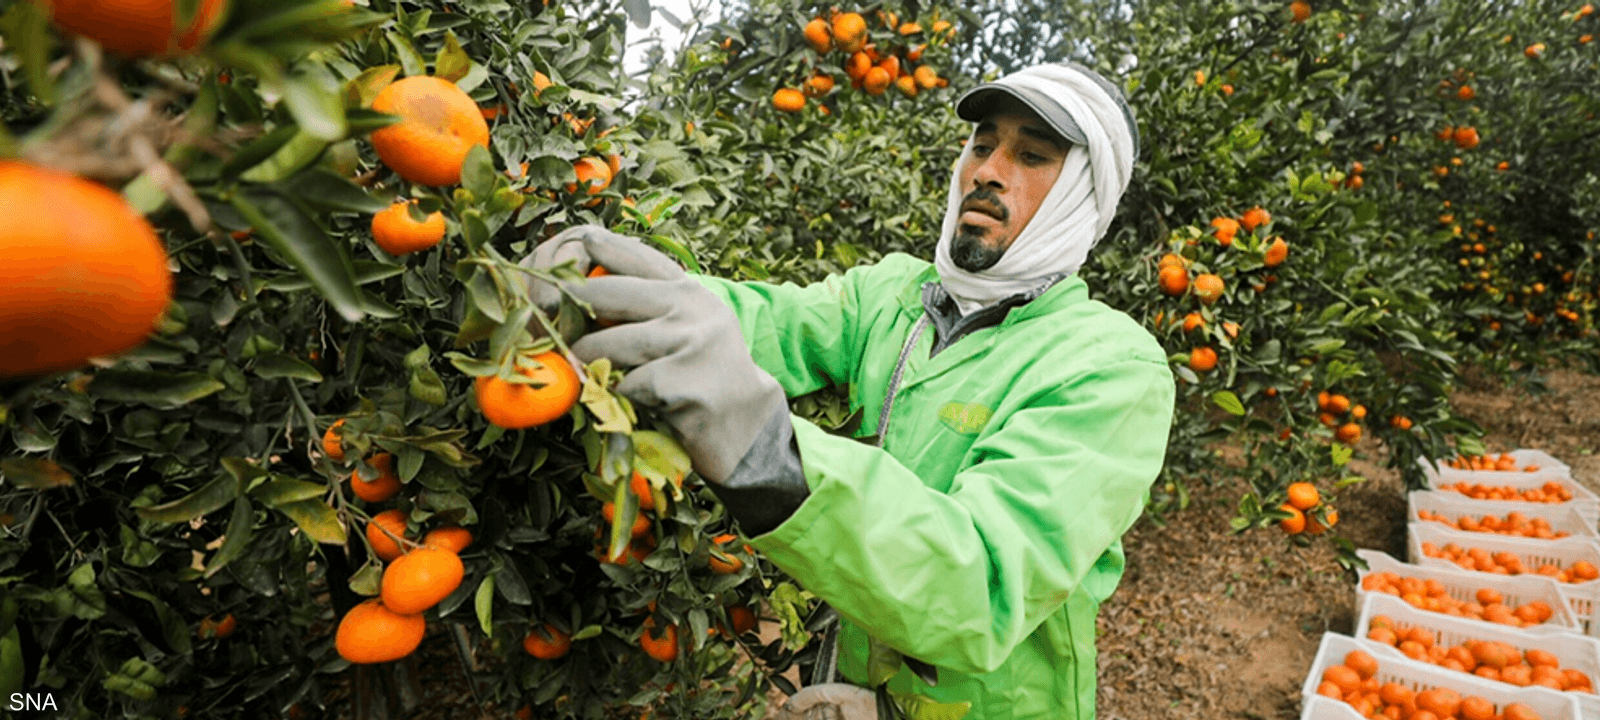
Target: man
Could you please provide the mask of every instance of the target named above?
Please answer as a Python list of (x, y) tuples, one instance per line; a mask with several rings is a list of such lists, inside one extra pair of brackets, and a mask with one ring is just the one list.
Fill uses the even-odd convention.
[[(616, 325), (587, 335), (571, 347), (584, 362), (604, 356), (631, 370), (618, 391), (662, 412), (753, 546), (839, 612), (838, 669), (854, 684), (866, 681), (869, 638), (936, 668), (936, 687), (906, 667), (888, 684), (892, 691), (970, 705), (969, 720), (1094, 717), (1096, 613), (1123, 574), (1121, 536), (1140, 514), (1163, 459), (1176, 391), (1164, 351), (1128, 316), (1091, 299), (1076, 271), (1109, 226), (1137, 153), (1137, 127), (1119, 90), (1076, 64), (1031, 67), (965, 94), (956, 107), (961, 118), (977, 123), (953, 174), (935, 264), (898, 253), (805, 288), (687, 276), (672, 260), (636, 241), (593, 228), (574, 229), (543, 243), (526, 263), (546, 268), (568, 260), (605, 266), (612, 274), (568, 289)], [(828, 434), (788, 412), (786, 398), (833, 384), (845, 384), (876, 445)], [(807, 687), (789, 703), (792, 714), (813, 717), (822, 705), (842, 706), (844, 718), (876, 718), (873, 693), (842, 683)], [(555, 289), (540, 284), (532, 289), (547, 306)]]

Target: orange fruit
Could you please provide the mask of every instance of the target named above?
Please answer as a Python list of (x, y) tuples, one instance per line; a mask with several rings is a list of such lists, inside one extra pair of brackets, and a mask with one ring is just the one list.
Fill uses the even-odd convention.
[(584, 157), (574, 161), (573, 165), (577, 178), (577, 183), (566, 185), (566, 192), (575, 193), (582, 187), (588, 195), (596, 195), (604, 191), (611, 184), (612, 176), (610, 166), (602, 159), (591, 157)]
[(407, 520), (406, 513), (399, 509), (390, 509), (375, 515), (366, 527), (365, 533), (375, 555), (384, 562), (393, 561), (406, 553), (406, 549), (398, 540), (406, 538)]
[(868, 70), (863, 78), (863, 88), (869, 95), (881, 95), (892, 82), (892, 77), (885, 68), (875, 66)]
[(919, 88), (914, 78), (909, 75), (904, 75), (895, 79), (893, 83), (897, 90), (907, 97), (914, 97), (919, 93)]
[(1205, 324), (1203, 317), (1199, 312), (1192, 312), (1187, 314), (1184, 318), (1182, 327), (1185, 332), (1191, 332), (1196, 329), (1203, 328)]
[(1296, 534), (1304, 531), (1306, 524), (1306, 517), (1302, 510), (1290, 504), (1286, 503), (1280, 506), (1281, 510), (1291, 513), (1291, 517), (1280, 521), (1279, 525), (1282, 530), (1289, 534)]
[(1329, 509), (1326, 514), (1327, 525), (1325, 526), (1313, 515), (1307, 515), (1307, 531), (1313, 535), (1319, 535), (1337, 524), (1338, 520), (1338, 511)]
[(851, 55), (845, 66), (845, 70), (848, 77), (853, 80), (861, 80), (873, 66), (872, 62), (866, 53), (857, 51)]
[(1282, 237), (1275, 237), (1266, 250), (1263, 257), (1263, 262), (1266, 267), (1276, 267), (1286, 261), (1289, 249), (1288, 245)]
[(542, 384), (542, 386), (507, 382), (496, 376), (478, 377), (475, 382), (475, 393), (480, 410), (488, 422), (507, 429), (524, 429), (548, 423), (566, 414), (577, 400), (581, 387), (576, 372), (558, 352), (551, 351), (533, 357), (542, 367), (534, 369), (517, 367), (520, 374)]
[(413, 200), (408, 202), (398, 202), (372, 216), (371, 229), (374, 242), (387, 253), (397, 256), (428, 249), (438, 244), (446, 235), (446, 222), (442, 212), (434, 212), (421, 221), (413, 219), (409, 207), (417, 202)]
[(1526, 47), (1524, 51), (1525, 56), (1531, 59), (1538, 59), (1542, 54), (1547, 46), (1543, 43), (1536, 43)]
[(323, 448), (325, 455), (335, 462), (344, 462), (345, 454), (342, 444), (342, 429), (345, 419), (341, 418), (333, 423), (323, 435)]
[(791, 88), (781, 88), (774, 93), (771, 104), (779, 111), (790, 113), (799, 112), (805, 108), (806, 97), (801, 91)]
[(1378, 670), (1377, 661), (1369, 654), (1360, 650), (1353, 650), (1345, 656), (1345, 665), (1355, 671), (1363, 681), (1375, 676)]
[(833, 19), (832, 26), (832, 32), (834, 40), (839, 48), (846, 52), (855, 52), (861, 50), (865, 44), (867, 36), (867, 26), (862, 16), (856, 13), (844, 13)]
[(173, 285), (163, 241), (144, 218), (127, 205), (120, 195), (101, 185), (66, 173), (12, 161), (0, 161), (0, 217), (10, 218), (0, 246), (8, 260), (0, 268), (0, 378), (40, 375), (83, 366), (89, 358), (119, 354), (142, 344), (171, 301)]
[(1472, 127), (1457, 127), (1453, 133), (1453, 139), (1458, 148), (1465, 149), (1472, 149), (1478, 146), (1480, 140), (1479, 135), (1476, 129)]
[(1414, 702), (1415, 693), (1409, 688), (1399, 683), (1390, 682), (1382, 685), (1379, 692), (1380, 700), (1386, 705), (1393, 705), (1404, 706)]
[(366, 502), (382, 502), (392, 498), (401, 491), (402, 482), (393, 468), (393, 456), (388, 453), (378, 453), (367, 460), (367, 464), (378, 470), (379, 476), (369, 481), (361, 479), (359, 469), (351, 473), (351, 488), (353, 493)]
[(912, 76), (919, 87), (923, 89), (932, 89), (936, 87), (938, 82), (938, 75), (936, 70), (932, 67), (928, 65), (919, 65), (913, 72)]
[(380, 599), (370, 599), (354, 607), (342, 618), (336, 633), (336, 648), (341, 657), (352, 663), (363, 664), (394, 661), (407, 656), (419, 646), (425, 633), (426, 625), (424, 618), (420, 614), (404, 615), (387, 608)]
[(803, 94), (808, 97), (819, 97), (825, 95), (832, 90), (835, 84), (833, 76), (824, 72), (818, 71), (811, 77), (807, 79), (803, 85)]
[(1297, 0), (1291, 3), (1292, 23), (1300, 23), (1309, 18), (1312, 13), (1312, 9), (1309, 3), (1302, 0)]
[(381, 596), (385, 606), (401, 614), (417, 614), (431, 608), (446, 597), (460, 585), (464, 576), (464, 565), (456, 554), (446, 550), (425, 547), (406, 554), (393, 561), (384, 572), (381, 583)]
[(553, 660), (561, 658), (569, 652), (571, 645), (571, 637), (552, 624), (546, 623), (540, 628), (536, 628), (530, 631), (523, 641), (523, 648), (530, 656), (543, 660)]
[(1334, 665), (1326, 669), (1322, 675), (1323, 681), (1332, 683), (1347, 695), (1358, 690), (1362, 683), (1362, 679), (1356, 671), (1344, 665)]
[(1340, 425), (1335, 432), (1336, 439), (1346, 444), (1353, 444), (1360, 440), (1362, 433), (1362, 428), (1357, 423), (1351, 422)]
[(650, 482), (643, 474), (635, 471), (630, 480), (630, 489), (638, 498), (640, 510), (654, 510), (656, 506)]
[(741, 635), (755, 629), (757, 625), (757, 618), (751, 609), (743, 605), (734, 605), (726, 608), (734, 635)]
[(1464, 101), (1469, 101), (1475, 98), (1475, 91), (1470, 85), (1462, 85), (1458, 90), (1456, 94), (1458, 99)]
[(725, 575), (736, 573), (744, 566), (743, 560), (727, 552), (722, 546), (737, 541), (737, 536), (730, 534), (726, 534), (716, 537), (713, 541), (714, 545), (713, 550), (709, 558), (709, 566), (714, 574)]
[(1222, 297), (1225, 290), (1225, 283), (1219, 276), (1209, 273), (1203, 273), (1194, 278), (1194, 288), (1196, 296), (1206, 305), (1212, 304)]
[(671, 662), (677, 658), (679, 651), (677, 637), (677, 627), (673, 624), (669, 624), (657, 632), (653, 617), (644, 621), (643, 630), (639, 639), (640, 645), (648, 656), (660, 662)]
[(220, 620), (214, 620), (208, 616), (201, 621), (197, 630), (197, 636), (202, 639), (225, 639), (233, 634), (237, 626), (237, 620), (233, 614), (229, 613)]
[[(651, 525), (651, 521), (643, 515), (638, 514), (630, 530), (630, 538), (640, 538), (650, 531)], [(603, 505), (602, 514), (606, 522), (615, 524), (615, 503), (608, 502)]]
[(34, 0), (51, 13), (51, 20), (60, 30), (90, 38), (113, 52), (132, 57), (156, 56), (160, 57), (187, 54), (199, 49), (223, 20), (228, 6), (227, 0), (200, 0), (192, 16), (179, 23), (180, 6), (172, 0)]
[(1222, 245), (1227, 246), (1231, 245), (1240, 227), (1240, 223), (1230, 218), (1220, 217), (1216, 217), (1211, 221), (1211, 225), (1214, 229), (1213, 234), (1219, 241)]
[(1163, 293), (1170, 296), (1178, 296), (1186, 292), (1190, 283), (1187, 270), (1180, 266), (1167, 266), (1160, 269), (1158, 282)]
[(1207, 346), (1195, 347), (1191, 352), (1188, 365), (1195, 372), (1207, 372), (1215, 368), (1219, 358), (1215, 350)]
[(454, 83), (434, 76), (412, 76), (393, 82), (378, 93), (372, 104), (372, 110), (401, 116), (401, 121), (372, 132), (369, 136), (375, 150), (384, 164), (408, 181), (431, 186), (451, 185), (460, 182), (461, 170), (468, 152), (475, 145), (488, 147), (489, 129), (472, 98)]
[(1418, 694), (1415, 701), (1418, 710), (1425, 710), (1430, 711), (1441, 717), (1452, 717), (1458, 714), (1461, 698), (1456, 691), (1446, 688), (1435, 688)]
[(1186, 269), (1188, 265), (1187, 261), (1180, 255), (1173, 253), (1167, 253), (1158, 261), (1158, 269), (1165, 269), (1169, 267), (1176, 267), (1180, 269)]
[(1310, 482), (1294, 482), (1287, 489), (1288, 503), (1299, 510), (1310, 510), (1322, 501), (1318, 489)]
[(471, 532), (465, 528), (457, 526), (446, 526), (429, 531), (424, 537), (423, 543), (425, 547), (437, 548), (458, 554), (469, 546), (473, 539)]
[(807, 23), (803, 30), (806, 40), (818, 54), (827, 54), (832, 48), (832, 41), (829, 23), (820, 16)]

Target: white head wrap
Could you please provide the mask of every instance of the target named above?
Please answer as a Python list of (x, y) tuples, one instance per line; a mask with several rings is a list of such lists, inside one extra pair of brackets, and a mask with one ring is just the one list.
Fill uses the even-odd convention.
[(1066, 155), (1059, 176), (1029, 223), (993, 267), (975, 273), (956, 267), (951, 257), (951, 245), (957, 228), (962, 200), (971, 189), (960, 187), (960, 168), (970, 159), (971, 138), (958, 159), (950, 184), (946, 211), (934, 261), (944, 286), (964, 315), (1012, 295), (1033, 289), (1051, 278), (1076, 272), (1106, 231), (1130, 178), (1134, 161), (1136, 128), (1130, 127), (1131, 117), (1111, 94), (1090, 73), (1065, 64), (1037, 65), (1005, 77), (990, 85), (1036, 91), (1029, 96), (1042, 97), (1067, 113), (1082, 131), (1087, 145), (1073, 144)]

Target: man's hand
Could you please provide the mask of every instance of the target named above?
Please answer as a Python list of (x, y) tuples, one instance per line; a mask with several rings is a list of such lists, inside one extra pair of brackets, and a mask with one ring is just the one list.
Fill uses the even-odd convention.
[(877, 720), (878, 716), (875, 693), (868, 689), (844, 683), (829, 683), (805, 687), (796, 694), (780, 709), (777, 720)]
[[(632, 368), (617, 389), (635, 403), (660, 410), (679, 436), (699, 474), (715, 485), (727, 480), (765, 427), (780, 413), (787, 419), (787, 404), (781, 385), (752, 362), (735, 315), (720, 299), (684, 273), (672, 259), (634, 239), (595, 228), (573, 228), (541, 244), (532, 257), (533, 267), (548, 267), (571, 258), (605, 267), (611, 274), (566, 287), (571, 295), (590, 304), (598, 318), (619, 324), (585, 335), (571, 346), (573, 351), (584, 363), (605, 356), (621, 367)], [(536, 302), (545, 303), (556, 290), (537, 280), (532, 289)]]

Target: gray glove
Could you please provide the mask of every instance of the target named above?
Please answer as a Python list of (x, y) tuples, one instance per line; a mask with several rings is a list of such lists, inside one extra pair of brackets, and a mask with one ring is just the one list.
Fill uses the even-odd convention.
[(843, 683), (830, 683), (806, 687), (791, 697), (778, 713), (777, 720), (875, 720), (879, 717), (875, 693), (865, 688)]
[[(523, 259), (518, 265), (526, 268), (548, 269), (570, 261), (576, 261), (578, 272), (588, 273), (594, 264), (584, 246), (584, 239), (592, 235), (602, 235), (625, 239), (621, 236), (594, 225), (584, 225), (570, 228), (561, 232), (536, 246), (533, 252)], [(547, 313), (554, 313), (560, 302), (560, 291), (548, 283), (534, 280), (531, 276), (523, 275), (523, 279), (527, 283), (529, 296), (535, 304)]]
[[(567, 287), (571, 295), (590, 304), (598, 318), (621, 323), (586, 335), (571, 346), (583, 363), (603, 356), (630, 370), (617, 390), (636, 403), (661, 410), (685, 446), (696, 470), (712, 485), (725, 483), (776, 415), (783, 417), (787, 426), (787, 401), (783, 390), (773, 377), (756, 366), (748, 353), (736, 315), (718, 297), (685, 274), (672, 259), (634, 239), (595, 228), (573, 228), (537, 247), (532, 263), (559, 263), (564, 256), (582, 260), (577, 244), (592, 263), (604, 266), (612, 274)], [(537, 302), (556, 290), (536, 281), (532, 290)]]

